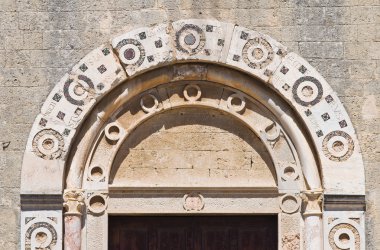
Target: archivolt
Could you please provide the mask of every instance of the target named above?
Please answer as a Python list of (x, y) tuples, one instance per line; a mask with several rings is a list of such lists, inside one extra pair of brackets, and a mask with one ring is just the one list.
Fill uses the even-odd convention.
[[(317, 169), (314, 163), (308, 142), (296, 133), (301, 133), (281, 102), (275, 101), (274, 92), (289, 104), (303, 123), (310, 136), (311, 144), (315, 149), (322, 173), (324, 192), (332, 194), (364, 194), (364, 168), (358, 143), (353, 126), (343, 106), (336, 95), (327, 83), (310, 64), (296, 54), (288, 52), (286, 48), (268, 36), (236, 25), (210, 20), (182, 20), (171, 23), (136, 29), (113, 39), (111, 44), (104, 44), (87, 55), (57, 84), (48, 97), (34, 123), (27, 143), (22, 170), (21, 194), (61, 194), (63, 190), (64, 171), (72, 144), (81, 129), (82, 121), (87, 120), (84, 129), (88, 129), (86, 136), (94, 136), (103, 126), (107, 116), (120, 106), (123, 100), (155, 85), (160, 82), (194, 78), (222, 82), (245, 93), (265, 104), (280, 120), (296, 146), (307, 182), (311, 189), (320, 188)], [(217, 64), (243, 72), (249, 76), (259, 80), (268, 89), (257, 94), (258, 88), (250, 80), (236, 81), (234, 73), (220, 74), (211, 64)], [(141, 74), (160, 67), (195, 61), (207, 63), (208, 67), (195, 68), (190, 74), (180, 66), (172, 68), (172, 71), (157, 73), (149, 78)], [(128, 86), (119, 96), (96, 116), (87, 117), (98, 103), (117, 86), (123, 83)], [(68, 185), (79, 187), (74, 179), (81, 180), (83, 160), (74, 158), (71, 163), (69, 179), (74, 181)], [(79, 143), (76, 151), (83, 149)]]
[[(215, 109), (225, 112), (244, 124), (260, 139), (270, 155), (277, 174), (277, 185), (280, 192), (287, 192), (291, 190), (296, 193), (304, 190), (299, 162), (297, 153), (289, 137), (275, 116), (261, 104), (254, 100), (249, 96), (235, 89), (229, 88), (224, 85), (218, 84), (203, 80), (191, 80), (184, 80), (163, 84), (159, 81), (155, 83), (156, 87), (147, 90), (135, 96), (131, 93), (116, 108), (114, 113), (109, 113), (107, 122), (103, 125), (102, 130), (98, 131), (99, 137), (81, 140), (79, 148), (86, 148), (83, 144), (89, 141), (95, 141), (85, 150), (73, 153), (73, 164), (69, 171), (67, 182), (68, 187), (81, 187), (85, 189), (91, 189), (108, 190), (109, 174), (116, 155), (128, 136), (145, 121), (156, 115), (171, 109), (191, 107)], [(194, 69), (202, 69), (210, 73), (214, 70), (209, 68), (205, 65), (198, 65), (192, 64), (190, 68), (188, 65), (180, 66), (189, 73)], [(104, 178), (99, 181), (91, 179), (91, 171), (93, 167), (101, 168)], [(126, 85), (121, 86), (123, 91), (132, 90), (139, 85), (133, 81)], [(287, 178), (284, 172), (286, 168), (294, 173), (294, 178)], [(307, 180), (312, 183), (319, 183), (319, 177), (317, 173), (313, 178)], [(174, 67), (168, 67), (157, 71), (168, 74)], [(78, 182), (77, 178), (84, 170), (83, 183)], [(112, 102), (112, 98), (117, 98), (118, 95), (114, 96), (110, 95), (106, 103)], [(292, 133), (299, 133), (299, 137), (303, 137), (299, 130), (292, 129)], [(256, 95), (260, 94), (260, 87), (255, 86)], [(307, 155), (307, 149), (299, 151)], [(224, 68), (215, 67), (215, 70)], [(85, 166), (80, 168), (74, 166)]]

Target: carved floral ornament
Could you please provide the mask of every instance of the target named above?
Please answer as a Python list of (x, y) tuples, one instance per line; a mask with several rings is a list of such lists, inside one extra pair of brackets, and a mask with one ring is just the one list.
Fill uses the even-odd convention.
[(64, 204), (63, 204), (66, 211), (65, 214), (68, 215), (82, 215), (82, 211), (84, 206), (85, 205), (84, 200), (85, 199), (83, 190), (66, 190), (63, 196)]
[(322, 207), (323, 195), (322, 191), (306, 191), (300, 194), (303, 204), (304, 208), (303, 209), (303, 215), (306, 216), (317, 215), (321, 215), (322, 213)]
[(205, 204), (204, 199), (202, 195), (198, 193), (189, 193), (191, 194), (186, 194), (183, 198), (183, 208), (187, 211), (200, 211), (204, 208)]
[[(111, 43), (102, 45), (88, 54), (74, 66), (70, 72), (62, 78), (49, 95), (34, 123), (28, 140), (23, 162), (21, 194), (37, 194), (62, 193), (65, 169), (70, 151), (85, 117), (89, 117), (93, 107), (115, 88), (138, 77), (143, 73), (165, 66), (170, 66), (187, 62), (201, 62), (210, 65), (215, 64), (242, 72), (258, 80), (290, 105), (309, 135), (309, 142), (315, 150), (324, 184), (323, 189), (335, 194), (364, 195), (364, 169), (360, 150), (354, 128), (343, 106), (335, 93), (321, 75), (306, 61), (267, 35), (232, 24), (209, 20), (196, 20), (192, 19), (174, 22), (136, 29), (112, 39)], [(282, 171), (278, 178), (287, 183), (299, 181), (304, 173), (311, 190), (321, 188), (317, 167), (312, 165), (307, 157), (300, 153), (300, 161), (303, 169), (298, 171), (296, 161), (281, 162)], [(305, 215), (321, 215), (321, 192), (305, 192), (299, 196), (283, 196), (282, 210), (290, 215), (299, 211), (299, 202), (301, 197)], [(81, 215), (85, 202), (84, 192), (81, 185), (76, 185), (77, 189), (65, 190), (63, 198), (67, 215)], [(157, 93), (150, 93), (142, 97), (139, 104), (146, 115), (152, 114), (165, 107)], [(248, 108), (248, 99), (243, 95), (231, 93), (226, 99), (228, 110), (242, 116)], [(189, 84), (181, 91), (186, 102), (195, 103), (203, 101), (206, 92), (197, 84)], [(118, 145), (127, 131), (117, 123), (109, 123), (104, 132), (110, 145)], [(102, 165), (92, 165), (85, 178), (93, 182), (107, 184), (107, 169)], [(182, 203), (186, 211), (199, 211), (205, 208), (203, 196), (188, 194)], [(283, 131), (276, 124), (263, 132), (274, 148), (278, 140), (283, 137), (292, 126), (286, 126)], [(94, 195), (89, 211), (96, 214), (102, 214), (107, 207), (107, 194), (102, 193)], [(331, 234), (337, 247), (347, 247), (343, 241), (339, 244), (339, 235), (353, 239), (358, 239), (354, 229), (350, 233), (337, 226)], [(51, 239), (50, 244), (59, 244), (61, 233), (58, 226), (57, 237), (47, 224), (38, 224)], [(229, 74), (217, 76), (207, 72), (197, 74), (200, 80), (215, 81), (219, 78), (227, 78)], [(298, 235), (291, 235), (282, 242), (289, 247), (298, 239)], [(282, 111), (276, 115), (281, 121), (281, 125), (287, 122), (286, 114)], [(301, 139), (293, 135), (292, 140), (298, 144), (297, 150), (303, 150)], [(282, 108), (270, 103), (273, 99), (267, 98), (266, 103), (272, 107), (272, 112)], [(116, 105), (120, 100), (130, 96), (126, 90), (112, 105)], [(107, 113), (103, 111), (98, 118), (108, 120)], [(218, 79), (231, 87), (236, 87), (225, 79)], [(42, 216), (43, 223), (50, 223), (46, 216)], [(244, 94), (251, 86), (248, 82), (244, 88)], [(349, 247), (354, 246), (356, 241), (351, 240)], [(26, 226), (22, 224), (22, 231), (26, 232)], [(73, 164), (70, 168), (83, 166)], [(345, 174), (333, 175), (341, 171)], [(29, 249), (27, 243), (22, 247)], [(142, 80), (141, 89), (145, 87)]]

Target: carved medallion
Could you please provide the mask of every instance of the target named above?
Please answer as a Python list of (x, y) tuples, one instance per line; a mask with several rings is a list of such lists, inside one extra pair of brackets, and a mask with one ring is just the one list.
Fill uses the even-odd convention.
[(232, 110), (233, 111), (238, 113), (243, 112), (246, 106), (246, 102), (244, 97), (242, 94), (238, 93), (233, 93), (235, 94), (230, 95), (227, 100), (227, 105), (228, 109)]
[(36, 155), (44, 159), (49, 160), (60, 158), (64, 147), (64, 140), (61, 134), (58, 132), (52, 129), (45, 129), (38, 132), (33, 139), (32, 143), (33, 151)]
[(285, 194), (287, 195), (282, 196), (280, 202), (280, 207), (283, 212), (288, 214), (292, 214), (298, 211), (300, 207), (300, 200), (296, 196), (289, 194)]
[(199, 86), (195, 84), (188, 84), (190, 85), (186, 85), (183, 92), (184, 98), (188, 101), (192, 102), (196, 101), (200, 99), (202, 94), (201, 90)]
[(92, 213), (90, 214), (98, 215), (104, 213), (107, 207), (108, 195), (109, 194), (104, 193), (94, 192), (92, 193), (87, 193), (87, 198), (86, 200), (88, 212)]
[(182, 52), (191, 55), (193, 55), (198, 53), (204, 48), (206, 39), (204, 31), (198, 26), (193, 24), (185, 24), (181, 29), (176, 32), (176, 41), (175, 39), (176, 47), (177, 49)]
[(159, 102), (157, 98), (157, 97), (152, 94), (147, 94), (143, 96), (140, 101), (140, 105), (144, 112), (146, 113), (150, 113), (156, 110), (157, 110), (158, 106), (159, 106)]
[(122, 134), (123, 129), (116, 123), (114, 122), (107, 125), (104, 130), (105, 132), (105, 136), (110, 143), (111, 141), (111, 145), (112, 144), (116, 143), (121, 137), (123, 133)]
[(88, 102), (95, 97), (94, 85), (91, 79), (86, 76), (82, 75), (79, 75), (76, 80), (75, 80), (71, 78), (66, 81), (63, 88), (64, 95), (67, 100), (68, 101), (74, 105), (81, 106), (82, 106), (88, 103)]
[(202, 195), (196, 193), (192, 193), (190, 194), (186, 194), (183, 199), (183, 206), (185, 210), (190, 211), (201, 211), (204, 207), (204, 199)]
[(272, 47), (269, 42), (265, 39), (260, 37), (255, 37), (255, 38), (248, 40), (246, 44), (244, 46), (242, 50), (242, 57), (244, 61), (250, 68), (257, 69), (262, 69), (268, 66), (273, 60), (274, 56), (274, 52)]
[(119, 57), (123, 64), (127, 66), (138, 67), (143, 63), (146, 56), (145, 50), (143, 46), (138, 40), (134, 39), (123, 39), (123, 40), (119, 42), (116, 46), (116, 48), (119, 52)]
[(356, 227), (348, 223), (342, 223), (335, 225), (330, 231), (328, 237), (329, 243), (331, 247), (333, 250), (348, 249), (360, 249), (360, 234)]
[(305, 76), (300, 78), (294, 83), (292, 91), (294, 100), (299, 104), (306, 107), (310, 106), (314, 106), (315, 104), (319, 103), (323, 95), (323, 89), (321, 83), (316, 78), (309, 76)]
[(322, 143), (322, 149), (326, 157), (333, 161), (344, 161), (348, 159), (353, 154), (354, 148), (354, 144), (353, 140), (350, 135), (343, 131), (334, 131), (327, 134)]
[(43, 249), (54, 249), (57, 243), (57, 232), (52, 224), (51, 224), (47, 222), (36, 222), (32, 224), (31, 224), (26, 231), (25, 236), (25, 248), (26, 250)]

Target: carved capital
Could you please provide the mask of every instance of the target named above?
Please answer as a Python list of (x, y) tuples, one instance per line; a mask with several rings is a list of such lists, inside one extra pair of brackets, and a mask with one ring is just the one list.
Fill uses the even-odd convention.
[(300, 196), (302, 200), (303, 204), (303, 214), (304, 216), (321, 215), (322, 213), (322, 207), (323, 195), (322, 191), (316, 190), (314, 191), (308, 191), (302, 192)]
[(83, 190), (75, 189), (71, 189), (69, 190), (65, 190), (63, 195), (63, 199), (64, 201), (63, 205), (66, 211), (65, 210), (65, 215), (82, 215), (82, 210), (85, 204), (84, 201), (84, 194)]

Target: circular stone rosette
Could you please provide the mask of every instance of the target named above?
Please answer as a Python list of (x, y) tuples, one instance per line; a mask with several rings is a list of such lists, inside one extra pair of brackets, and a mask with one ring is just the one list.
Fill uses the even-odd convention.
[(32, 145), (34, 153), (38, 156), (44, 159), (50, 160), (59, 158), (61, 155), (63, 150), (64, 144), (64, 140), (61, 134), (58, 132), (52, 129), (44, 129), (37, 133), (34, 138), (32, 142)]
[(66, 81), (64, 85), (64, 95), (67, 100), (74, 105), (81, 106), (82, 106), (88, 103), (89, 101), (95, 97), (94, 85), (90, 78), (87, 77), (83, 75), (78, 75), (76, 82), (75, 80), (71, 78)]
[(139, 67), (143, 62), (145, 58), (145, 50), (143, 46), (138, 40), (134, 39), (124, 39), (118, 43), (116, 47), (116, 48), (119, 52), (119, 55), (121, 60), (124, 65), (131, 66)]
[(348, 223), (341, 223), (336, 225), (330, 230), (328, 238), (329, 238), (329, 243), (333, 250), (334, 249), (360, 249), (360, 234), (356, 227)]
[(257, 69), (262, 69), (268, 66), (273, 60), (274, 56), (274, 52), (272, 47), (269, 42), (265, 39), (260, 37), (256, 37), (247, 41), (242, 50), (242, 57), (244, 61), (250, 68)]
[(38, 222), (33, 224), (27, 229), (27, 230), (25, 234), (25, 249), (54, 249), (57, 243), (57, 233), (54, 227), (50, 224), (46, 222)]
[(300, 78), (294, 83), (292, 91), (294, 100), (299, 104), (306, 107), (310, 106), (314, 106), (315, 104), (319, 103), (323, 95), (323, 88), (320, 82), (316, 78), (309, 76), (305, 76)]
[(353, 153), (354, 149), (354, 143), (352, 138), (350, 135), (343, 131), (334, 131), (327, 134), (322, 143), (322, 148), (324, 153), (326, 157), (333, 161), (344, 161), (348, 159)]
[(286, 194), (280, 198), (280, 207), (283, 212), (288, 214), (292, 214), (298, 211), (300, 207), (300, 200), (295, 196), (290, 194)]
[(206, 39), (204, 31), (198, 26), (191, 24), (185, 24), (181, 29), (176, 32), (176, 48), (180, 51), (187, 54), (192, 55), (199, 53), (204, 47), (205, 45)]

